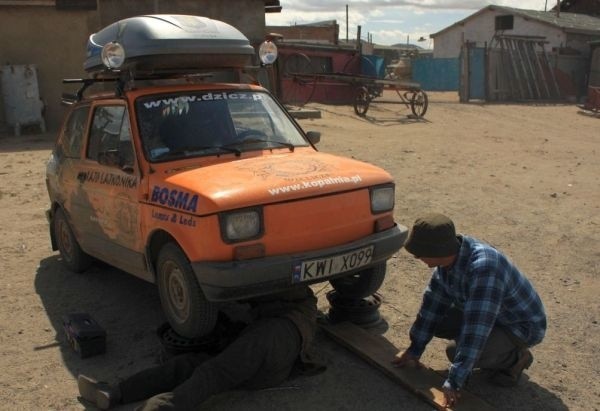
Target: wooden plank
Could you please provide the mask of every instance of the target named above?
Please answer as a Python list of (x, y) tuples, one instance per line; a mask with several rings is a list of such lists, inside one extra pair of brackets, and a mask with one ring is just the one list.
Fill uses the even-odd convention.
[(540, 59), (535, 50), (535, 45), (532, 41), (532, 43), (528, 43), (535, 62), (538, 75), (544, 87), (545, 93), (546, 98), (550, 99), (551, 97), (550, 88), (549, 90), (548, 81), (545, 75), (540, 62)]
[[(505, 79), (508, 85), (509, 91), (507, 95), (509, 99), (516, 100), (518, 92), (515, 85), (515, 80), (510, 61), (509, 51), (505, 47), (505, 43), (503, 38), (499, 38), (498, 41), (500, 45), (500, 55), (497, 64), (498, 73), (504, 74), (504, 77), (498, 75), (498, 77)], [(505, 102), (507, 98), (500, 98), (498, 99)]]
[(524, 82), (527, 87), (528, 94), (526, 98), (530, 98), (531, 99), (535, 98), (531, 85), (530, 79), (528, 75), (524, 60), (521, 49), (522, 42), (518, 41), (519, 40), (514, 40), (515, 51), (517, 58), (517, 62), (520, 66), (520, 73), (523, 74), (523, 78)]
[(517, 64), (516, 63), (516, 58), (514, 55), (514, 43), (510, 40), (505, 38), (506, 44), (507, 49), (509, 54), (509, 59), (518, 88), (519, 92), (519, 98), (524, 99), (525, 97), (525, 92), (521, 80)]
[[(417, 369), (411, 368), (396, 368), (390, 362), (399, 351), (393, 344), (382, 336), (373, 334), (349, 322), (343, 322), (332, 325), (324, 321), (319, 324), (322, 330), (335, 341), (356, 354), (371, 365), (380, 370), (394, 381), (410, 391), (439, 410), (450, 410), (450, 408), (444, 408), (444, 397), (441, 387), (445, 379), (430, 368)], [(452, 409), (460, 411), (490, 411), (494, 409), (491, 405), (463, 389), (459, 403)]]
[(536, 57), (530, 46), (532, 42), (524, 41), (522, 43), (523, 52), (529, 73), (531, 74), (532, 83), (537, 94), (537, 99), (543, 99), (540, 91), (539, 83), (539, 79), (535, 72), (532, 60)]

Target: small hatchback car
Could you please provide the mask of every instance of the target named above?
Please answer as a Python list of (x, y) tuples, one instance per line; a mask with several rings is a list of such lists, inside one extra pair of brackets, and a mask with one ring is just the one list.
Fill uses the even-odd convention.
[[(155, 15), (130, 18), (116, 23), (91, 36), (85, 66), (91, 78), (67, 81), (82, 84), (66, 116), (47, 167), (47, 186), (51, 204), (48, 214), (53, 249), (58, 249), (65, 264), (73, 271), (84, 271), (96, 258), (157, 285), (165, 315), (175, 331), (185, 337), (200, 337), (214, 329), (220, 302), (242, 300), (279, 291), (296, 286), (327, 281), (343, 296), (362, 298), (378, 290), (385, 276), (386, 260), (402, 247), (408, 230), (393, 221), (394, 185), (390, 175), (374, 165), (318, 152), (314, 146), (320, 138), (317, 132), (304, 133), (283, 107), (261, 86), (238, 82), (215, 82), (206, 69), (226, 69), (227, 74), (242, 70), (256, 53), (241, 33), (225, 23), (196, 16)], [(88, 86), (114, 81), (113, 92), (87, 93)], [(271, 44), (260, 48), (272, 63), (275, 47)]]

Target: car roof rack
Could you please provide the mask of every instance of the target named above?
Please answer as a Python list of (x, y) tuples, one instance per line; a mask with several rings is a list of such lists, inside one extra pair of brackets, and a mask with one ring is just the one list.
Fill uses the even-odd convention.
[(118, 90), (122, 89), (121, 79), (117, 78), (108, 79), (92, 78), (81, 79), (73, 78), (69, 78), (67, 79), (63, 79), (63, 84), (76, 84), (81, 83), (81, 87), (77, 91), (76, 93), (62, 93), (62, 103), (66, 105), (71, 105), (76, 103), (82, 100), (83, 94), (87, 88), (94, 84), (104, 82), (118, 82), (117, 89)]
[(219, 68), (211, 71), (183, 70), (179, 69), (167, 70), (163, 70), (156, 72), (138, 72), (134, 74), (133, 72), (106, 71), (95, 73), (94, 77), (88, 78), (67, 78), (62, 81), (63, 84), (81, 84), (81, 87), (74, 93), (62, 93), (62, 104), (67, 105), (72, 105), (82, 100), (85, 92), (90, 86), (101, 83), (115, 83), (115, 96), (122, 96), (126, 90), (133, 89), (136, 81), (176, 80), (180, 80), (183, 83), (190, 83), (198, 80), (202, 80), (214, 76), (217, 71), (237, 69), (247, 74), (253, 75), (253, 84), (259, 84), (255, 75), (260, 66), (248, 66), (241, 69), (237, 67), (225, 68)]

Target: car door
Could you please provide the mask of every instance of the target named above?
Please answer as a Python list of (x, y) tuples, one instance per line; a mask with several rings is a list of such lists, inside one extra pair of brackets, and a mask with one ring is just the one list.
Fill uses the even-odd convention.
[(59, 205), (64, 211), (70, 222), (71, 228), (81, 244), (82, 232), (81, 218), (82, 213), (80, 200), (80, 186), (77, 179), (83, 156), (83, 149), (87, 132), (90, 105), (84, 104), (71, 109), (58, 136), (57, 143), (47, 166), (47, 187), (53, 202)]
[(83, 189), (85, 200), (80, 202), (87, 207), (85, 234), (86, 246), (93, 250), (92, 254), (105, 261), (128, 272), (138, 275), (144, 272), (145, 263), (143, 255), (143, 246), (139, 232), (139, 186), (140, 176), (134, 151), (128, 110), (124, 102), (111, 101), (94, 104), (85, 153), (85, 159), (77, 177)]

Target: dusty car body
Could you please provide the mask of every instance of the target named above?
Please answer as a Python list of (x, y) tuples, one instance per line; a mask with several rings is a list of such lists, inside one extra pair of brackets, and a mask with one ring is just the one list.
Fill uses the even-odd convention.
[[(319, 133), (305, 133), (270, 93), (259, 85), (236, 82), (214, 82), (210, 76), (173, 76), (172, 68), (144, 83), (112, 71), (104, 77), (116, 80), (115, 92), (80, 93), (68, 111), (47, 168), (47, 185), (51, 204), (48, 214), (53, 249), (58, 249), (66, 265), (74, 271), (84, 271), (96, 258), (158, 285), (163, 311), (176, 332), (189, 338), (204, 335), (213, 329), (221, 302), (242, 300), (302, 285), (330, 280), (337, 291), (358, 298), (375, 292), (384, 279), (386, 262), (404, 243), (407, 229), (393, 222), (394, 182), (388, 173), (373, 165), (320, 152), (315, 147)], [(180, 19), (208, 24), (204, 18), (192, 16), (143, 16), (143, 26), (158, 23), (177, 26)], [(151, 60), (136, 59), (137, 68), (151, 66)], [(240, 63), (228, 60), (223, 65), (237, 70)], [(188, 66), (178, 74), (190, 74)], [(85, 88), (94, 81), (82, 80)], [(90, 63), (91, 70), (97, 70), (97, 63)]]

